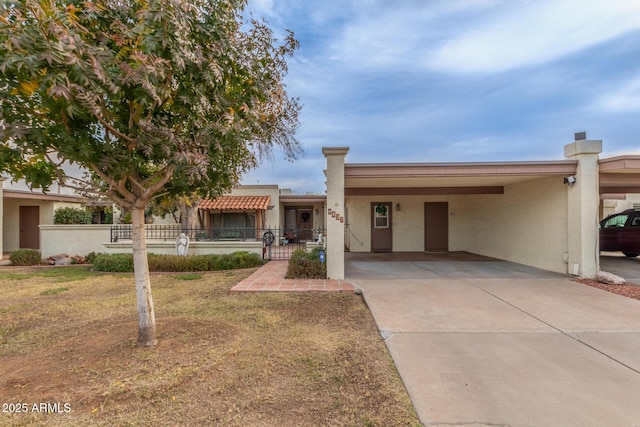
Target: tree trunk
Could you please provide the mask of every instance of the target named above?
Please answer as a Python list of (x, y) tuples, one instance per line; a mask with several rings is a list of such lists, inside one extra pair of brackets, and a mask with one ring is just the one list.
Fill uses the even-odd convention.
[(157, 344), (155, 318), (148, 264), (146, 246), (144, 212), (144, 208), (133, 207), (131, 211), (134, 272), (139, 325), (138, 342), (138, 346), (151, 346)]
[(198, 206), (201, 199), (200, 197), (193, 197), (186, 199), (179, 201), (179, 207), (181, 214), (180, 216), (182, 228), (185, 229), (193, 229), (197, 227), (198, 221)]

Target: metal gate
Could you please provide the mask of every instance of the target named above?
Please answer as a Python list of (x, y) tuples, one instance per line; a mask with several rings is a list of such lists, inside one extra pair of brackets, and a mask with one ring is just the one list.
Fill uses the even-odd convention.
[(307, 230), (303, 233), (293, 229), (279, 230), (281, 229), (269, 229), (263, 233), (263, 259), (270, 260), (288, 260), (293, 252), (298, 249), (305, 250), (307, 241), (314, 241), (313, 236), (315, 234), (322, 233), (323, 229), (314, 234), (314, 230)]

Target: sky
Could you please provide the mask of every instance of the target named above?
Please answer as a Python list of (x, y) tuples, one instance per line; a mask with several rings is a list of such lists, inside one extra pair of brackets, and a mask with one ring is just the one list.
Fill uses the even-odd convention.
[(255, 18), (264, 18), (281, 40), (286, 28), (293, 31), (301, 47), (288, 62), (287, 92), (302, 103), (298, 138), (306, 153), (292, 163), (278, 150), (258, 168), (244, 175), (242, 184), (276, 184), (300, 194), (325, 192), (323, 146), (348, 146), (347, 163), (563, 160), (563, 145), (573, 142), (575, 132), (586, 131), (589, 139), (603, 139), (603, 157), (640, 152), (640, 0), (249, 0), (249, 10)]

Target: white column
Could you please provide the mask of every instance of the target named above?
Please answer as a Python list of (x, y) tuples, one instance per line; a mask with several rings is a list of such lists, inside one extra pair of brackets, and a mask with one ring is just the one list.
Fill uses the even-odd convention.
[(602, 140), (578, 140), (564, 147), (565, 155), (568, 159), (578, 160), (577, 172), (575, 176), (575, 183), (568, 185), (568, 273), (574, 275), (585, 278), (594, 278), (599, 270), (599, 259), (598, 218), (600, 197), (599, 192), (599, 155), (602, 151)]
[(345, 183), (344, 172), (345, 157), (349, 150), (349, 147), (323, 147), (322, 151), (327, 160), (327, 167), (326, 171), (327, 183), (327, 192), (326, 217), (325, 221), (327, 232), (326, 254), (327, 270), (327, 277), (331, 279), (344, 280), (344, 274), (345, 215), (344, 194), (344, 187)]

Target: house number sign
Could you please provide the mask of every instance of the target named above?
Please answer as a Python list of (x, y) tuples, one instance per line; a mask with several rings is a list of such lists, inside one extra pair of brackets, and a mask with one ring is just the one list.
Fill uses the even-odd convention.
[(335, 211), (330, 208), (328, 210), (328, 214), (333, 218), (340, 222), (340, 223), (344, 223), (344, 217), (340, 215)]

